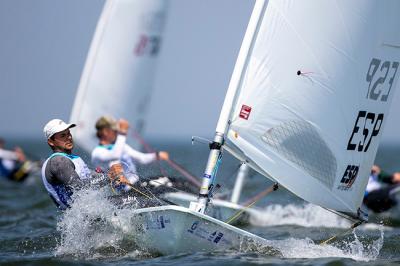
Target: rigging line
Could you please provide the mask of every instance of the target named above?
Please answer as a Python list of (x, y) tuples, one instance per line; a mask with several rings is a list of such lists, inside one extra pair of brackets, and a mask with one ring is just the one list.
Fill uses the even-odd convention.
[(145, 186), (146, 191), (151, 194), (154, 198), (155, 199), (158, 201), (161, 206), (163, 206), (164, 205), (162, 201), (156, 196), (155, 197), (154, 193), (152, 193), (150, 189), (146, 187)]
[(148, 198), (148, 199), (152, 199), (152, 198), (143, 192), (136, 188), (135, 188), (133, 184), (126, 182), (120, 182), (123, 184), (128, 186), (135, 191), (144, 196)]
[[(171, 159), (167, 159), (169, 160), (165, 160), (169, 165), (185, 177), (196, 186), (199, 188), (201, 187), (201, 184), (195, 176), (191, 174), (181, 166)], [(133, 132), (132, 136), (139, 141), (148, 152), (154, 152), (154, 149), (147, 143), (146, 142), (140, 135), (137, 131), (133, 130)], [(169, 176), (164, 172), (165, 170), (161, 167), (161, 163), (158, 161), (159, 166), (161, 171), (164, 176)]]
[(340, 233), (331, 237), (326, 240), (319, 243), (319, 245), (324, 245), (330, 242), (338, 237), (346, 234), (350, 231), (354, 229), (365, 222), (366, 221), (359, 221), (351, 225), (351, 227), (343, 232)]
[[(144, 196), (149, 199), (153, 199), (145, 193), (140, 190), (136, 188), (135, 188), (133, 184), (129, 182), (119, 182), (119, 184), (122, 184), (127, 186), (134, 190), (136, 192)], [(145, 189), (160, 203), (161, 207), (163, 204), (160, 199), (155, 196), (150, 190), (145, 187)], [(117, 194), (114, 187), (113, 182), (114, 184), (113, 180), (110, 179), (110, 186), (113, 193), (113, 194)], [(165, 200), (168, 204), (170, 202), (166, 200)]]
[[(144, 148), (147, 152), (156, 152), (141, 136), (138, 131), (136, 131), (132, 126), (132, 134), (133, 138), (139, 141), (139, 142)], [(162, 175), (164, 176), (168, 176), (165, 170), (162, 166), (159, 160), (157, 160), (157, 163), (161, 172)]]
[(246, 210), (255, 204), (258, 201), (255, 201), (253, 202), (244, 208), (239, 211), (226, 221), (227, 224), (229, 224), (237, 218)]
[(275, 183), (275, 184), (262, 191), (256, 195), (249, 199), (245, 202), (240, 205), (247, 206), (245, 205), (249, 204), (254, 201), (257, 201), (267, 195), (271, 192), (277, 190), (279, 188), (279, 184), (277, 183)]
[[(160, 206), (164, 206), (165, 204), (166, 203), (170, 205), (179, 205), (169, 200), (162, 197), (160, 197), (156, 196), (153, 192), (151, 192), (150, 188), (146, 187), (144, 187), (147, 192), (151, 195), (153, 196), (153, 198), (157, 200), (160, 205)], [(161, 186), (165, 186), (166, 185), (160, 184)], [(180, 191), (177, 189), (176, 189), (176, 190)], [(137, 190), (138, 192), (140, 191), (138, 190)], [(151, 199), (150, 197), (149, 199)]]
[[(144, 187), (148, 193), (153, 196), (153, 198), (157, 200), (159, 202), (160, 206), (164, 206), (163, 200), (166, 204), (167, 203), (171, 205), (178, 205), (164, 198), (158, 197), (153, 193), (151, 192), (150, 188), (146, 187)], [(133, 188), (133, 184), (127, 183), (126, 184), (139, 193), (145, 196), (149, 199), (151, 199), (151, 197), (142, 192), (134, 187)], [(160, 185), (164, 185), (158, 182), (156, 183), (159, 183)], [(176, 190), (178, 190), (177, 188)]]
[[(145, 193), (138, 189), (134, 187), (134, 185), (130, 183), (126, 182), (122, 182), (120, 183), (128, 186), (136, 192), (144, 196), (149, 199), (152, 199), (152, 197), (151, 197)], [(159, 203), (162, 207), (164, 205), (162, 201), (166, 202), (167, 203), (172, 205), (176, 205), (176, 204), (170, 201), (165, 199), (161, 199), (156, 196), (146, 187), (145, 186), (146, 191), (150, 193)], [(116, 192), (112, 184), (112, 182), (110, 182), (110, 185), (112, 190), (115, 195), (116, 193)]]
[(196, 186), (199, 188), (201, 187), (201, 184), (195, 176), (191, 174), (186, 170), (175, 162), (173, 160), (169, 159), (165, 161), (170, 165), (170, 166), (176, 170), (181, 174), (184, 176), (191, 182)]
[(269, 187), (264, 191), (263, 190), (263, 195), (258, 197), (253, 197), (254, 201), (253, 201), (248, 205), (239, 210), (238, 212), (229, 218), (229, 219), (225, 222), (229, 224), (236, 219), (244, 212), (249, 208), (252, 206), (259, 200), (264, 196), (278, 189), (278, 185), (276, 182), (275, 184)]
[(342, 218), (343, 218), (349, 221), (353, 222), (357, 219), (354, 218), (350, 218), (352, 217), (346, 216), (346, 215), (341, 213), (341, 212), (334, 211), (330, 209), (320, 206), (318, 206), (326, 210), (339, 216)]

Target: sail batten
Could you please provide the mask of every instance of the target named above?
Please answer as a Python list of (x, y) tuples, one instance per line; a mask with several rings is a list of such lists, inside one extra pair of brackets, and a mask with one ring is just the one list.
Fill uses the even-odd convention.
[(400, 37), (397, 33), (400, 23), (400, 17), (392, 10), (400, 10), (400, 1), (308, 1), (270, 0), (258, 17), (259, 27), (253, 39), (252, 49), (248, 51), (246, 64), (235, 67), (232, 80), (237, 80), (239, 68), (241, 80), (236, 90), (235, 99), (231, 112), (228, 139), (243, 156), (249, 158), (263, 173), (267, 173), (289, 190), (306, 200), (337, 212), (346, 213), (354, 217), (358, 215), (371, 167), (374, 160), (399, 75), (400, 51), (393, 45), (382, 44), (400, 44)]

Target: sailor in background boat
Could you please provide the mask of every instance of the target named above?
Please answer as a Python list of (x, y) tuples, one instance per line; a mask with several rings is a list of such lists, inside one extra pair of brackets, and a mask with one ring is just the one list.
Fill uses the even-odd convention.
[(53, 152), (50, 156), (44, 163), (42, 167), (42, 180), (44, 185), (50, 196), (58, 207), (62, 210), (70, 207), (72, 194), (75, 189), (80, 189), (84, 187), (96, 185), (100, 186), (104, 183), (108, 184), (108, 177), (104, 175), (96, 175), (90, 171), (85, 162), (77, 155), (71, 154), (74, 147), (73, 138), (69, 129), (77, 126), (74, 124), (68, 124), (59, 119), (50, 120), (45, 126), (43, 130), (48, 144)]
[[(168, 152), (162, 151), (151, 153), (143, 153), (134, 149), (126, 143), (126, 137), (129, 127), (129, 123), (124, 119), (117, 120), (110, 116), (102, 116), (97, 121), (95, 125), (97, 132), (97, 136), (99, 140), (99, 145), (95, 147), (91, 154), (92, 158), (92, 163), (95, 167), (99, 167), (104, 172), (110, 172), (111, 175), (124, 175), (129, 180), (130, 184), (134, 184), (138, 182), (139, 178), (137, 174), (135, 163), (147, 164), (159, 160), (168, 160), (169, 156)], [(173, 186), (167, 177), (162, 177), (158, 179), (148, 182), (156, 186), (159, 185)], [(123, 190), (129, 190), (131, 186), (125, 186)]]
[(377, 213), (383, 212), (388, 210), (397, 204), (397, 201), (395, 195), (400, 188), (400, 172), (396, 172), (390, 175), (382, 171), (378, 165), (374, 165), (371, 170), (371, 174), (367, 185), (365, 194), (364, 199), (364, 203), (368, 208)]
[(26, 179), (29, 175), (31, 171), (32, 167), (32, 163), (28, 160), (27, 160), (23, 151), (20, 147), (17, 147), (13, 150), (7, 150), (3, 148), (5, 144), (4, 140), (0, 138), (0, 177), (6, 177), (11, 180), (16, 181), (22, 181)]

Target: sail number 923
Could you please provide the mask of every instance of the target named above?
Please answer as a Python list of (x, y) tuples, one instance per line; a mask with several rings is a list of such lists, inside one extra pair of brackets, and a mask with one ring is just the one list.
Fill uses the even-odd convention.
[(359, 152), (367, 152), (373, 138), (377, 136), (381, 128), (383, 121), (384, 117), (384, 113), (377, 114), (365, 111), (359, 111), (358, 115), (356, 119), (354, 127), (347, 146), (347, 150), (355, 150)]
[(399, 67), (399, 62), (383, 61), (374, 57), (371, 61), (367, 72), (366, 79), (369, 85), (368, 86), (367, 98), (373, 100), (377, 101), (379, 100), (385, 102), (388, 100), (391, 89), (393, 84), (396, 77), (397, 71)]

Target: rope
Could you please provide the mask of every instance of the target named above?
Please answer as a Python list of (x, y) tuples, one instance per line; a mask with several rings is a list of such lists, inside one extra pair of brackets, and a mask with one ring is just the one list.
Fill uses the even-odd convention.
[(226, 221), (227, 224), (229, 224), (237, 218), (246, 210), (255, 204), (258, 201), (255, 201), (245, 207), (239, 211)]
[[(157, 152), (151, 147), (150, 147), (140, 135), (133, 127), (132, 130), (132, 134), (133, 138), (134, 138), (140, 142), (140, 143), (144, 148), (147, 152)], [(167, 176), (167, 174), (165, 170), (163, 168), (160, 162), (160, 161), (157, 160), (157, 163), (160, 169), (161, 173), (163, 176)]]
[(201, 187), (201, 184), (196, 177), (195, 177), (183, 168), (180, 166), (175, 162), (170, 159), (169, 159), (165, 161), (172, 167), (185, 177), (193, 184), (199, 188)]
[[(199, 188), (201, 187), (201, 184), (195, 176), (191, 174), (181, 166), (177, 164), (177, 163), (170, 159), (169, 159), (165, 161), (173, 168), (189, 180), (193, 184)], [(140, 135), (137, 131), (133, 130), (132, 134), (133, 138), (134, 138), (140, 142), (140, 143), (144, 148), (147, 152), (155, 152), (155, 151)], [(168, 176), (165, 171), (162, 167), (160, 162), (158, 160), (158, 162), (162, 175), (167, 176)]]
[(339, 234), (333, 236), (328, 239), (323, 241), (318, 244), (320, 245), (324, 245), (330, 242), (338, 237), (346, 234), (350, 231), (357, 227), (363, 223), (365, 222), (363, 221), (359, 221), (355, 223), (354, 223), (350, 228)]
[(277, 190), (279, 187), (278, 183), (275, 183), (275, 184), (262, 191), (245, 202), (240, 205), (242, 205), (247, 206), (245, 205), (249, 204), (254, 201), (257, 201), (271, 192)]
[(264, 196), (268, 194), (273, 191), (277, 190), (278, 189), (278, 185), (276, 182), (275, 184), (267, 188), (266, 190), (252, 198), (251, 200), (253, 200), (252, 202), (240, 210), (226, 221), (228, 224), (235, 220), (237, 218), (244, 212), (249, 208), (253, 206), (256, 202)]
[[(138, 189), (134, 187), (134, 185), (130, 183), (126, 182), (121, 182), (121, 184), (126, 185), (128, 186), (136, 192), (149, 199), (153, 199), (152, 198)], [(114, 194), (115, 193), (117, 192), (115, 190), (112, 183), (114, 182), (111, 182), (111, 184), (110, 182), (111, 188)]]
[[(170, 205), (178, 205), (173, 202), (169, 201), (169, 200), (164, 198), (160, 198), (155, 195), (151, 191), (149, 188), (145, 187), (146, 191), (150, 193), (153, 197), (153, 198), (157, 200), (160, 205), (161, 206), (166, 205), (162, 202), (164, 202)], [(137, 189), (131, 184), (123, 183), (129, 186), (134, 190), (142, 195), (143, 195), (149, 199), (151, 199), (151, 197), (147, 195), (138, 189)]]
[(152, 193), (149, 188), (145, 187), (146, 191), (150, 193), (154, 198), (155, 199), (156, 199), (162, 207), (163, 203), (164, 202), (160, 202), (162, 201)]

